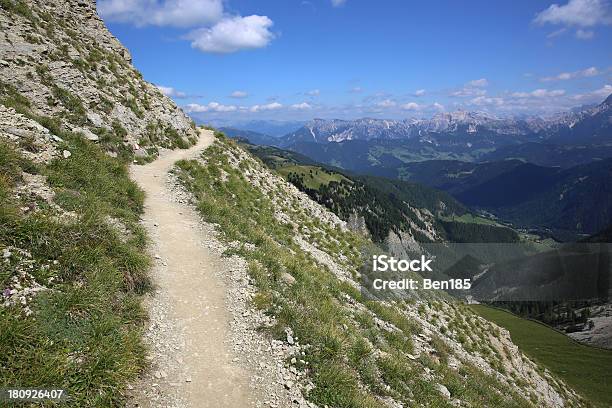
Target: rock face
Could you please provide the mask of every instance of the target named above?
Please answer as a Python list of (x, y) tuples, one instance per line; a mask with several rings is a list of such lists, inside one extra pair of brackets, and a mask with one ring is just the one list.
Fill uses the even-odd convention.
[(0, 14), (1, 39), (0, 44), (0, 102), (21, 111), (26, 107), (35, 115), (57, 119), (65, 130), (81, 133), (88, 139), (102, 143), (108, 150), (130, 152), (145, 148), (148, 154), (156, 154), (156, 146), (171, 147), (185, 147), (196, 139), (195, 125), (176, 105), (153, 85), (143, 80), (141, 74), (132, 67), (130, 54), (108, 30), (97, 14), (95, 0), (10, 0), (2, 3)]

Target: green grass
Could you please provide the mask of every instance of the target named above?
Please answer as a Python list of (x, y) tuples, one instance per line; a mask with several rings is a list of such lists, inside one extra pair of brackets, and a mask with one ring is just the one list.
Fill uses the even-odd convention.
[[(42, 387), (65, 388), (71, 399), (70, 406), (103, 407), (124, 405), (124, 388), (145, 366), (145, 350), (141, 340), (145, 314), (140, 305), (140, 295), (151, 287), (147, 276), (150, 260), (145, 251), (146, 237), (138, 222), (143, 203), (143, 194), (129, 178), (125, 164), (108, 156), (97, 146), (75, 135), (65, 132), (60, 135), (66, 142), (60, 147), (72, 151), (70, 159), (57, 159), (47, 166), (35, 166), (21, 158), (8, 144), (0, 141), (0, 248), (10, 247), (27, 250), (32, 256), (20, 255), (15, 248), (9, 262), (0, 262), (0, 289), (5, 288), (24, 266), (38, 283), (51, 289), (40, 293), (28, 304), (34, 314), (26, 316), (21, 306), (0, 307), (0, 387)], [(21, 170), (35, 171), (47, 176), (56, 193), (55, 202), (74, 215), (58, 217), (58, 212), (42, 200), (29, 197), (15, 198), (12, 191), (20, 180)], [(111, 226), (107, 220), (111, 217), (124, 226), (123, 232)], [(22, 213), (21, 208), (35, 203), (40, 211)]]
[(504, 226), (493, 220), (479, 216), (470, 213), (466, 213), (460, 216), (444, 216), (440, 218), (446, 221), (454, 221), (458, 222), (479, 224), (483, 225)]
[(321, 185), (327, 185), (333, 181), (340, 182), (344, 180), (348, 181), (348, 179), (342, 175), (337, 173), (328, 173), (321, 168), (316, 166), (298, 165), (289, 165), (276, 168), (276, 171), (284, 177), (286, 178), (291, 173), (302, 175), (304, 179), (304, 185), (308, 188), (316, 190), (319, 189)]
[(529, 320), (523, 319), (506, 311), (481, 305), (473, 305), (472, 309), (485, 318), (509, 330), (513, 341), (525, 354), (563, 380), (588, 400), (600, 406), (612, 406), (612, 350), (607, 350), (581, 345), (568, 337), (542, 324)]

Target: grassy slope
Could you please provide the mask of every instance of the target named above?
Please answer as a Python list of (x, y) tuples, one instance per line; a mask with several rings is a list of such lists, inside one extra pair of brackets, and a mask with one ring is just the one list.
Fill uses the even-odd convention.
[(277, 168), (278, 173), (287, 178), (289, 173), (295, 173), (304, 177), (304, 183), (306, 187), (313, 189), (319, 189), (321, 185), (327, 185), (333, 181), (339, 182), (343, 180), (349, 180), (345, 177), (338, 173), (325, 172), (321, 167), (301, 165), (288, 165)]
[(523, 352), (561, 378), (588, 399), (603, 406), (612, 406), (612, 351), (585, 346), (579, 344), (568, 337), (542, 324), (518, 317), (506, 311), (481, 305), (475, 305), (471, 307), (483, 317), (509, 330), (513, 341)]
[[(251, 171), (256, 162), (241, 161), (237, 167), (231, 165), (235, 143), (222, 138), (203, 154), (207, 166), (194, 161), (179, 162), (178, 174), (189, 190), (195, 194), (204, 219), (218, 225), (224, 240), (253, 244), (255, 249), (243, 247), (234, 251), (247, 260), (250, 274), (259, 292), (253, 300), (254, 305), (276, 317), (276, 326), (265, 329), (273, 336), (283, 340), (285, 328), (290, 327), (303, 344), (311, 345), (302, 357), (309, 365), (300, 368), (305, 370), (316, 387), (306, 395), (308, 399), (320, 406), (374, 408), (384, 406), (378, 398), (391, 397), (409, 407), (417, 402), (428, 406), (445, 407), (450, 405), (435, 388), (435, 381), (444, 384), (454, 396), (476, 407), (502, 407), (531, 406), (529, 402), (488, 375), (466, 362), (457, 372), (447, 367), (448, 349), (443, 341), (431, 341), (438, 358), (423, 355), (415, 362), (406, 355), (413, 350), (412, 337), (421, 330), (403, 311), (409, 305), (400, 303), (369, 302), (362, 298), (360, 291), (339, 279), (299, 247), (294, 240), (295, 233), (290, 225), (280, 222), (275, 212), (274, 197), (287, 197), (281, 186), (275, 186), (274, 194), (268, 194), (250, 184), (243, 175)], [(297, 228), (317, 246), (339, 260), (341, 253), (346, 255), (345, 268), (354, 272), (361, 262), (358, 250), (363, 243), (360, 236), (332, 228), (305, 213), (297, 199), (282, 209), (297, 223)], [(485, 334), (489, 329), (470, 326), (463, 336), (464, 343), (486, 348)], [(455, 329), (461, 329), (472, 313), (453, 305)], [(285, 286), (281, 277), (282, 273), (290, 273), (296, 280), (295, 285)], [(375, 317), (393, 325), (396, 330), (388, 331), (375, 324)], [(424, 373), (429, 370), (434, 379), (427, 378)], [(482, 335), (473, 341), (467, 338)], [(350, 307), (355, 302), (360, 308)]]
[[(137, 221), (143, 202), (143, 194), (129, 178), (125, 163), (109, 157), (97, 146), (69, 133), (58, 133), (66, 141), (62, 147), (72, 152), (70, 159), (57, 159), (47, 166), (35, 166), (23, 160), (13, 148), (4, 142), (0, 143), (0, 248), (10, 248), (12, 254), (10, 260), (0, 263), (0, 287), (5, 287), (23, 267), (41, 284), (51, 288), (36, 296), (28, 305), (34, 313), (27, 318), (20, 306), (0, 307), (0, 386), (47, 387), (65, 388), (72, 398), (70, 406), (121, 406), (122, 393), (126, 383), (135, 377), (144, 366), (144, 348), (141, 342), (141, 332), (145, 315), (140, 306), (139, 294), (150, 286), (146, 276), (149, 260), (144, 250), (146, 242), (145, 236)], [(19, 182), (23, 169), (45, 175), (56, 193), (55, 202), (65, 209), (73, 212), (73, 216), (58, 217), (58, 212), (42, 201), (37, 202), (41, 211), (22, 214), (20, 208), (32, 202), (30, 198), (15, 199), (12, 190)], [(109, 217), (126, 227), (123, 234), (108, 224)], [(31, 252), (31, 258), (22, 255), (14, 247)]]
[(498, 226), (503, 226), (493, 220), (479, 216), (470, 213), (466, 213), (460, 216), (446, 216), (440, 217), (446, 221), (453, 221), (467, 223), (472, 223), (485, 225)]

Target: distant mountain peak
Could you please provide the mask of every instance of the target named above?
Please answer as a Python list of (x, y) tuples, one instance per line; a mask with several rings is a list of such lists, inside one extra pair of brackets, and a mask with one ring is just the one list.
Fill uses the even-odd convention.
[(560, 133), (567, 133), (576, 128), (582, 129), (581, 134), (589, 134), (588, 129), (580, 126), (590, 120), (593, 124), (592, 133), (599, 133), (600, 126), (607, 126), (609, 115), (609, 108), (612, 104), (612, 94), (600, 105), (586, 106), (547, 117), (532, 116), (518, 117), (498, 116), (489, 112), (481, 111), (458, 110), (450, 112), (439, 112), (429, 119), (408, 118), (404, 120), (382, 119), (368, 117), (350, 120), (316, 118), (308, 122), (301, 128), (283, 137), (280, 145), (289, 146), (298, 142), (307, 142), (326, 143), (353, 140), (369, 141), (374, 139), (389, 140), (410, 140), (418, 143), (439, 144), (458, 146), (466, 146), (470, 149), (484, 148), (488, 149), (510, 144), (548, 139)]

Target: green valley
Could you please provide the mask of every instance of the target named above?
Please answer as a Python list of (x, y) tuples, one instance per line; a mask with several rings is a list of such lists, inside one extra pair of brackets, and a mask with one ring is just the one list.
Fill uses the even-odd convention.
[(469, 307), (480, 315), (489, 320), (508, 330), (514, 343), (518, 345), (525, 353), (551, 372), (560, 377), (584, 396), (598, 406), (605, 407), (612, 405), (612, 395), (610, 391), (612, 384), (612, 350), (601, 349), (580, 344), (561, 333), (541, 323), (521, 318), (507, 311), (482, 305), (473, 305)]

